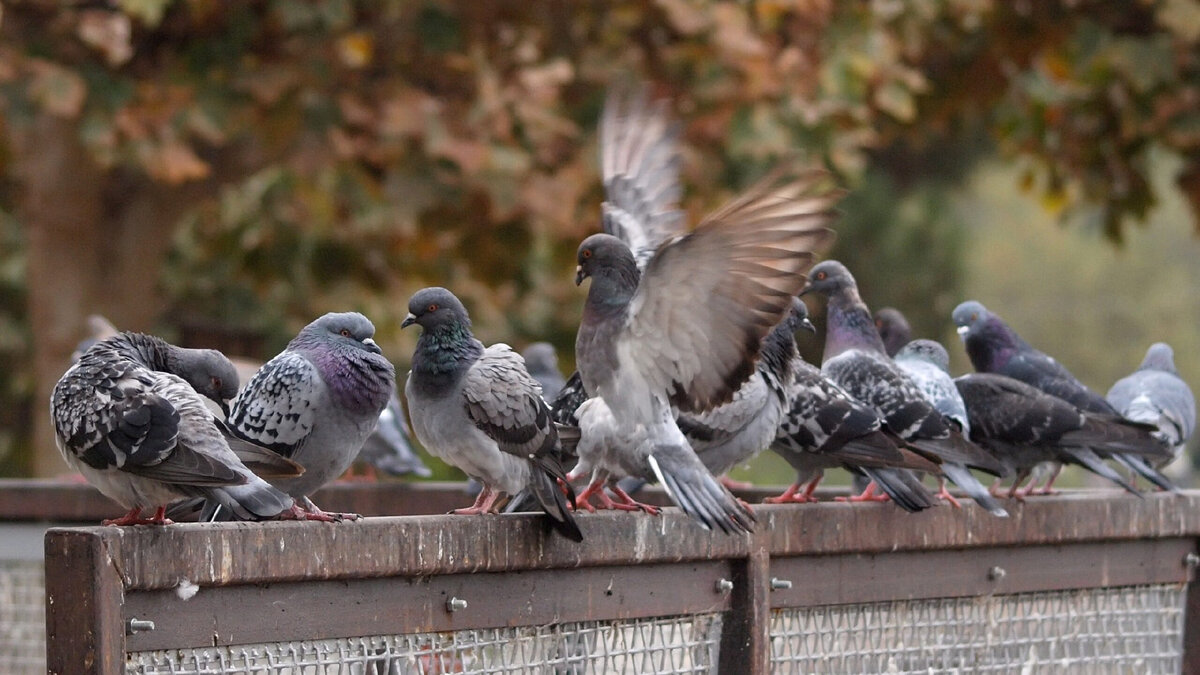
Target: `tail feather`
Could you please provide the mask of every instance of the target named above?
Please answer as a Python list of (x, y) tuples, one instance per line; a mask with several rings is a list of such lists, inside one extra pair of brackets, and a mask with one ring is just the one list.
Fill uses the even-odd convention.
[(1176, 493), (1179, 493), (1179, 488), (1172, 483), (1167, 477), (1146, 463), (1144, 458), (1136, 455), (1124, 454), (1117, 454), (1112, 457), (1133, 471), (1144, 477), (1163, 490)]
[(208, 491), (208, 501), (202, 514), (202, 520), (208, 520), (212, 518), (204, 518), (209, 505), (218, 506), (229, 512), (234, 520), (256, 520), (274, 517), (291, 508), (294, 503), (293, 499), (260, 479), (241, 486), (232, 486), (213, 489)]
[(1080, 429), (1068, 432), (1060, 439), (1060, 444), (1076, 446), (1087, 446), (1101, 453), (1137, 454), (1166, 459), (1172, 457), (1170, 448), (1153, 435), (1158, 431), (1157, 427), (1127, 420), (1087, 416), (1084, 426)]
[(897, 469), (866, 467), (860, 469), (883, 490), (896, 505), (909, 512), (918, 512), (931, 507), (936, 503), (935, 499), (921, 483), (908, 471)]
[(999, 476), (1004, 475), (1005, 469), (998, 459), (979, 446), (969, 441), (958, 432), (952, 431), (949, 437), (938, 439), (905, 439), (910, 448), (928, 456), (931, 455), (948, 463), (960, 464), (981, 470)]
[(1089, 448), (1075, 448), (1064, 448), (1062, 452), (1071, 462), (1079, 465), (1090, 471), (1119, 485), (1128, 491), (1140, 497), (1142, 496), (1133, 484), (1122, 476)]
[(942, 471), (947, 478), (960, 488), (977, 503), (994, 516), (1001, 517), (1007, 517), (1008, 513), (978, 480), (972, 475), (967, 467), (952, 463), (946, 463), (941, 466)]
[[(709, 530), (718, 529), (727, 534), (748, 533), (753, 531), (756, 520), (752, 512), (733, 496), (700, 462), (688, 448), (660, 445), (648, 457), (651, 468), (671, 499), (687, 514)], [(690, 454), (691, 462), (686, 459)]]
[[(583, 541), (583, 536), (569, 509), (567, 500), (569, 495), (571, 505), (575, 504), (575, 495), (573, 490), (564, 479), (563, 484), (567, 485), (567, 495), (559, 488), (558, 477), (553, 470), (545, 467), (543, 462), (532, 461), (529, 489), (550, 519), (552, 526), (561, 534), (572, 541), (579, 542)], [(562, 473), (560, 468), (557, 473)]]

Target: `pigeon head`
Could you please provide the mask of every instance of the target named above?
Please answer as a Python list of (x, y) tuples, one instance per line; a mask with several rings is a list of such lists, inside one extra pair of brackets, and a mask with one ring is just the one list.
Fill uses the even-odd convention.
[(1013, 356), (1020, 352), (1032, 349), (1001, 318), (987, 309), (978, 301), (968, 301), (960, 304), (952, 311), (952, 318), (957, 327), (957, 331), (964, 343), (969, 357), (976, 370), (982, 372), (1002, 372)]
[(585, 239), (580, 245), (577, 251), (577, 265), (576, 284), (580, 285), (586, 278), (609, 277), (632, 282), (632, 286), (636, 288), (639, 275), (633, 253), (623, 241), (616, 237), (606, 234), (594, 234)]
[(818, 264), (811, 269), (808, 276), (808, 280), (800, 295), (806, 295), (810, 293), (816, 293), (831, 296), (847, 289), (851, 289), (857, 292), (856, 282), (847, 268), (839, 262), (834, 260), (827, 260)]
[(791, 311), (785, 316), (783, 324), (793, 333), (798, 329), (802, 329), (816, 334), (816, 327), (812, 324), (807, 306), (803, 301), (798, 298), (793, 298)]
[(328, 313), (317, 319), (304, 328), (288, 347), (298, 347), (332, 343), (340, 347), (363, 351), (375, 354), (381, 354), (381, 350), (374, 340), (375, 326), (366, 316), (356, 312), (347, 312), (343, 313)]
[(958, 305), (952, 312), (952, 319), (957, 327), (958, 334), (965, 340), (970, 336), (982, 333), (986, 328), (987, 323), (994, 316), (982, 304), (976, 301), (967, 301)]
[(906, 344), (895, 356), (896, 361), (910, 360), (927, 362), (936, 366), (944, 372), (949, 373), (949, 355), (946, 349), (938, 342), (926, 339), (919, 339)]
[(1152, 345), (1148, 350), (1144, 359), (1138, 369), (1139, 371), (1144, 370), (1155, 370), (1178, 374), (1173, 359), (1173, 350), (1168, 344), (1160, 342)]
[(548, 342), (537, 342), (529, 345), (522, 354), (529, 372), (552, 372), (558, 369), (556, 349)]
[(196, 349), (174, 348), (169, 353), (167, 358), (168, 370), (186, 381), (198, 393), (219, 404), (227, 417), (229, 412), (228, 403), (238, 394), (239, 378), (235, 367), (225, 355), (218, 351), (209, 349)]
[(441, 287), (429, 287), (418, 291), (411, 297), (408, 306), (409, 313), (402, 323), (402, 328), (415, 324), (419, 325), (428, 333), (445, 326), (470, 326), (470, 322), (466, 309), (458, 298), (450, 291)]
[(886, 307), (875, 311), (874, 318), (876, 327), (885, 346), (888, 355), (895, 356), (901, 348), (911, 340), (911, 327), (906, 318), (898, 309)]

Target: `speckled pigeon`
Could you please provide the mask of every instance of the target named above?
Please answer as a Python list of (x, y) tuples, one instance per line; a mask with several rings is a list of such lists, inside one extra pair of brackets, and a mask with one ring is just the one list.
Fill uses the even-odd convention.
[(1156, 468), (1162, 468), (1181, 455), (1196, 426), (1196, 406), (1192, 391), (1179, 375), (1175, 367), (1172, 347), (1164, 343), (1155, 343), (1148, 350), (1144, 359), (1137, 370), (1116, 382), (1110, 389), (1106, 397), (1116, 410), (1127, 419), (1158, 426), (1157, 437), (1172, 451), (1172, 458), (1160, 460)]
[[(420, 290), (411, 297), (403, 327), (418, 323), (424, 330), (418, 340), (405, 390), (414, 431), (426, 450), (458, 468), (484, 485), (474, 505), (455, 513), (478, 514), (490, 512), (503, 494), (513, 495), (526, 489), (537, 499), (556, 531), (576, 542), (583, 537), (568, 508), (567, 499), (575, 501), (558, 456), (560, 451), (557, 431), (538, 383), (527, 373), (523, 358), (504, 343), (485, 348), (473, 335), (466, 308), (448, 289), (433, 287)], [(565, 497), (556, 480), (561, 480), (568, 493)]]
[(410, 432), (398, 393), (393, 390), (384, 409), (380, 414), (375, 428), (367, 438), (358, 454), (357, 461), (362, 462), (391, 476), (400, 476), (413, 475), (427, 478), (432, 472), (423, 462), (413, 446)]
[(790, 395), (791, 407), (781, 421), (771, 448), (797, 470), (797, 479), (782, 495), (765, 500), (771, 503), (807, 502), (816, 500), (813, 494), (827, 468), (845, 468), (874, 482), (899, 506), (909, 511), (919, 511), (934, 505), (933, 497), (906, 468), (938, 472), (937, 465), (902, 447), (903, 441), (884, 431), (881, 418), (871, 409), (856, 400), (819, 370), (797, 356), (793, 368), (794, 375)]
[(272, 483), (298, 500), (292, 516), (312, 520), (338, 520), (355, 515), (324, 513), (308, 498), (314, 491), (341, 475), (350, 466), (377, 422), (395, 388), (395, 370), (373, 340), (374, 326), (364, 315), (354, 312), (325, 314), (302, 329), (285, 350), (262, 366), (236, 397), (227, 423), (235, 436), (268, 448), (306, 468), (303, 476), (291, 479), (272, 479)]
[(557, 352), (552, 344), (545, 342), (536, 342), (527, 346), (522, 355), (525, 361), (527, 370), (541, 386), (543, 398), (548, 401), (554, 401), (565, 385), (566, 381), (558, 365)]
[[(952, 317), (963, 340), (969, 357), (976, 371), (1001, 374), (1024, 382), (1047, 393), (1065, 400), (1083, 411), (1108, 417), (1115, 421), (1122, 419), (1120, 413), (1102, 396), (1088, 388), (1053, 358), (1034, 348), (1000, 318), (975, 300), (959, 304), (953, 311)], [(1125, 453), (1119, 453), (1111, 456), (1165, 490), (1176, 489), (1167, 478), (1147, 464), (1144, 459)], [(1048, 491), (1059, 471), (1054, 470), (1042, 491)], [(1156, 459), (1168, 458), (1171, 454), (1164, 447)]]
[(1157, 442), (1146, 431), (1080, 410), (1064, 400), (1050, 395), (1025, 383), (999, 374), (975, 373), (956, 378), (955, 383), (965, 402), (971, 422), (972, 440), (988, 448), (1017, 475), (1008, 496), (1025, 497), (1029, 492), (1018, 488), (1038, 463), (1048, 461), (1077, 464), (1138, 494), (1134, 487), (1103, 461), (1096, 451), (1105, 453), (1135, 450)]
[[(910, 378), (887, 356), (868, 309), (860, 298), (854, 278), (841, 263), (832, 260), (823, 262), (814, 267), (804, 293), (817, 292), (827, 296), (827, 330), (822, 370), (854, 397), (872, 407), (884, 420), (890, 431), (906, 441), (910, 448), (941, 464), (942, 473), (993, 515), (1003, 516), (1008, 514), (970, 472), (968, 466), (999, 475), (1005, 468), (986, 451), (971, 443), (949, 425)], [(938, 495), (957, 503), (943, 487)]]
[(894, 360), (918, 386), (925, 397), (941, 413), (948, 423), (955, 427), (965, 436), (969, 437), (970, 431), (969, 421), (964, 403), (949, 372), (949, 354), (941, 344), (933, 340), (919, 339), (908, 343), (895, 354)]
[[(166, 524), (165, 505), (176, 500), (201, 497), (210, 499), (246, 519), (276, 516), (292, 506), (292, 499), (250, 472), (227, 443), (202, 395), (210, 398), (224, 407), (237, 390), (238, 379), (231, 363), (217, 351), (178, 348), (158, 338), (135, 333), (122, 333), (92, 345), (56, 384), (51, 397), (51, 415), (58, 445), (67, 463), (110, 498), (131, 510), (123, 517), (105, 524), (129, 525), (147, 523)], [(260, 449), (246, 448), (247, 458), (261, 468), (295, 476), (301, 469)], [(142, 509), (156, 508), (153, 518), (141, 518)]]
[(874, 320), (877, 330), (884, 345), (887, 355), (893, 357), (899, 352), (902, 347), (911, 341), (912, 332), (911, 327), (906, 317), (897, 309), (890, 307), (878, 309), (874, 314)]

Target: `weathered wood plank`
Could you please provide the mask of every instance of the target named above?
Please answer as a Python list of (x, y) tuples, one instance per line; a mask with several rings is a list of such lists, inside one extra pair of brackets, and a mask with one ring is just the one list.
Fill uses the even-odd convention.
[(748, 675), (766, 675), (770, 672), (769, 625), (770, 616), (769, 557), (765, 549), (751, 551), (746, 559), (738, 562), (733, 569), (731, 597), (731, 611), (726, 616), (722, 631), (719, 659), (719, 673), (744, 673)]
[(106, 541), (129, 589), (166, 589), (185, 579), (207, 586), (277, 581), (444, 574), (744, 558), (760, 547), (772, 556), (863, 553), (999, 546), (1028, 546), (1053, 543), (1200, 536), (1200, 493), (1190, 492), (1182, 496), (1149, 495), (1143, 500), (1107, 493), (1051, 497), (1013, 506), (1011, 519), (997, 519), (971, 505), (961, 510), (940, 507), (920, 514), (907, 514), (889, 504), (758, 505), (759, 530), (753, 537), (709, 534), (672, 508), (659, 517), (622, 513), (578, 514), (585, 541), (577, 545), (549, 532), (542, 516), (524, 515), (386, 517), (337, 524), (284, 522), (175, 525), (167, 528), (84, 528), (80, 530)]
[(108, 554), (106, 541), (83, 532), (58, 530), (47, 534), (45, 541), (46, 551), (46, 609), (47, 673), (66, 675), (88, 674), (105, 675), (120, 672), (125, 659), (124, 633), (121, 612), (123, 594), (122, 583)]

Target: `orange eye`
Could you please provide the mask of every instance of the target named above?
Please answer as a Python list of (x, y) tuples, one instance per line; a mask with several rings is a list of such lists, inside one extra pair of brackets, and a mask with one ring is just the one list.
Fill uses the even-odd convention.
[(217, 377), (212, 377), (211, 380), (212, 386), (215, 390), (219, 390), (222, 384), (222, 380)]
[(826, 279), (827, 275), (825, 272), (821, 271), (816, 274), (815, 277), (818, 281)]
[(978, 316), (977, 313), (973, 313), (970, 318), (972, 322), (977, 320)]
[(590, 259), (588, 258), (592, 257), (592, 253), (591, 249), (584, 249), (581, 253), (581, 257), (585, 259)]
[(427, 312), (434, 312), (438, 310), (440, 306), (435, 303), (436, 304), (430, 304), (427, 308)]
[(341, 336), (346, 337), (350, 337), (352, 332), (348, 329), (343, 329), (339, 332)]

